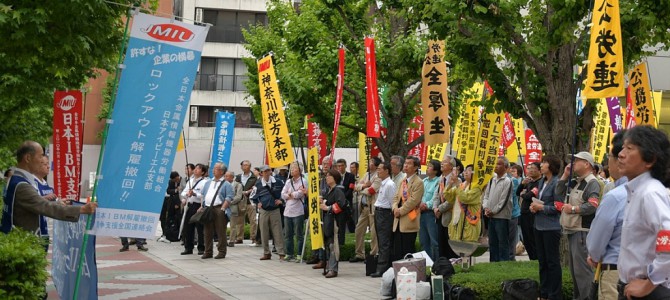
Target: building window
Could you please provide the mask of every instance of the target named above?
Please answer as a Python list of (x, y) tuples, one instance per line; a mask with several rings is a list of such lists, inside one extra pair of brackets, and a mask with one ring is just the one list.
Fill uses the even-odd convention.
[(233, 43), (244, 43), (244, 38), (242, 34), (242, 29), (248, 29), (250, 25), (257, 24), (267, 25), (267, 14), (264, 12), (247, 12), (235, 11), (217, 10), (197, 8), (197, 10), (202, 10), (202, 22), (212, 24), (206, 38), (206, 42)]
[(206, 90), (213, 91), (217, 90), (240, 91), (246, 91), (246, 87), (244, 86), (244, 82), (247, 78), (247, 67), (241, 59), (223, 58), (212, 58), (202, 57), (200, 68), (196, 78), (194, 89), (197, 90)]
[(191, 112), (189, 121), (190, 127), (214, 127), (216, 119), (216, 113), (219, 111), (227, 111), (236, 114), (235, 121), (235, 128), (259, 128), (262, 126), (255, 120), (250, 107), (226, 107), (204, 106), (191, 106)]

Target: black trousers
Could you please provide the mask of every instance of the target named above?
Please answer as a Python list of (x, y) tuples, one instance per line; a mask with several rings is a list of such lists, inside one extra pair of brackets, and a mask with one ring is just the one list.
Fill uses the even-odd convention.
[(391, 255), (393, 235), (392, 229), (393, 223), (393, 215), (391, 209), (375, 208), (375, 226), (377, 238), (378, 248), (377, 268), (376, 272), (383, 273), (391, 266)]
[(563, 299), (562, 290), (562, 273), (560, 261), (560, 249), (561, 230), (541, 231), (534, 229), (534, 233), (537, 249), (537, 257), (539, 266), (540, 284), (540, 297), (554, 300)]
[(412, 232), (406, 233), (400, 232), (400, 228), (395, 228), (393, 234), (393, 248), (391, 256), (393, 261), (403, 259), (406, 254), (416, 252), (415, 244), (416, 242), (417, 232)]
[[(657, 286), (651, 293), (644, 297), (631, 297), (631, 299), (656, 300), (665, 300), (670, 299), (670, 289), (663, 286)], [(618, 298), (620, 300), (624, 300), (628, 299), (624, 295), (624, 291), (626, 284), (620, 281), (617, 286), (617, 289), (619, 293)]]
[(525, 248), (530, 260), (537, 260), (536, 241), (534, 231), (534, 223), (535, 215), (531, 213), (522, 213), (519, 219), (519, 225), (521, 229), (523, 240), (523, 244)]
[(198, 223), (189, 223), (190, 218), (194, 215), (201, 206), (201, 203), (189, 203), (187, 207), (187, 211), (185, 216), (183, 238), (184, 236), (184, 244), (185, 250), (190, 251), (194, 250), (194, 231), (198, 230), (197, 231), (198, 243), (197, 248), (199, 252), (203, 251), (205, 250), (204, 237), (204, 232), (203, 225)]
[(436, 219), (438, 235), (439, 257), (445, 257), (450, 259), (453, 258), (458, 258), (459, 256), (454, 252), (450, 246), (449, 241), (448, 227), (443, 227), (441, 221), (441, 217)]
[(349, 217), (350, 217), (348, 213), (348, 209), (344, 209), (340, 214), (336, 215), (335, 219), (336, 219), (337, 226), (339, 230), (337, 235), (337, 240), (340, 246), (343, 246), (345, 243), (345, 237), (347, 225), (347, 221)]

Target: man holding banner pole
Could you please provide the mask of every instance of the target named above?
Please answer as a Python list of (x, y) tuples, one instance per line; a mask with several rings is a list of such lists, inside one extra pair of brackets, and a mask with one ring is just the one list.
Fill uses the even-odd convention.
[(43, 147), (38, 143), (33, 141), (25, 141), (16, 152), (17, 163), (4, 195), (4, 205), (2, 215), (2, 222), (0, 226), (0, 231), (4, 233), (8, 233), (14, 228), (20, 228), (30, 232), (39, 233), (39, 229), (40, 215), (42, 215), (60, 220), (72, 222), (78, 222), (80, 214), (94, 214), (98, 203), (92, 202), (80, 207), (74, 206), (66, 206), (62, 205), (58, 202), (52, 202), (47, 200), (40, 195), (37, 190), (34, 173), (39, 173), (39, 169), (42, 165), (42, 158), (44, 155)]

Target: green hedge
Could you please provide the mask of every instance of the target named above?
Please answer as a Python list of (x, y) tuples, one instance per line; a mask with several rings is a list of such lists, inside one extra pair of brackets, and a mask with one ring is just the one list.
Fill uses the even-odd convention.
[[(477, 295), (478, 299), (500, 299), (502, 294), (501, 283), (506, 280), (529, 278), (535, 280), (539, 283), (539, 267), (537, 261), (506, 261), (508, 262), (485, 263), (474, 264), (471, 268), (463, 270), (460, 265), (456, 267), (456, 273), (450, 280), (450, 284), (470, 287)], [(572, 299), (572, 280), (569, 269), (563, 268), (562, 286), (564, 299)]]
[(8, 234), (0, 233), (0, 276), (0, 299), (41, 299), (45, 292), (45, 285), (48, 274), (46, 270), (47, 262), (42, 239), (32, 234), (18, 229), (14, 229)]

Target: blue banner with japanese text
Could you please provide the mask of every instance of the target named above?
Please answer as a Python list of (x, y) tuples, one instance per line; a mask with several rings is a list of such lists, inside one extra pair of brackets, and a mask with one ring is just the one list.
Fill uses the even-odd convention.
[(208, 28), (139, 13), (133, 19), (133, 24), (122, 70), (117, 96), (109, 126), (96, 195), (99, 206), (93, 231), (95, 235), (149, 238), (153, 236), (159, 220), (159, 216), (181, 131), (187, 111), (197, 69)]
[[(53, 224), (52, 259), (52, 266), (51, 277), (60, 299), (73, 299), (77, 275), (77, 269), (79, 264), (88, 215), (80, 215), (79, 222), (73, 222), (54, 220)], [(96, 258), (95, 252), (96, 236), (89, 236), (87, 240), (85, 258), (83, 262), (78, 295), (78, 299), (98, 299), (98, 294), (97, 283), (98, 285)], [(73, 205), (84, 205), (77, 202), (73, 202)]]
[(234, 137), (235, 119), (235, 114), (227, 112), (218, 111), (216, 117), (215, 128), (212, 146), (212, 153), (211, 162), (209, 170), (212, 172), (214, 168), (214, 164), (218, 162), (223, 162), (227, 167), (231, 166), (229, 164), (231, 154), (232, 142)]

